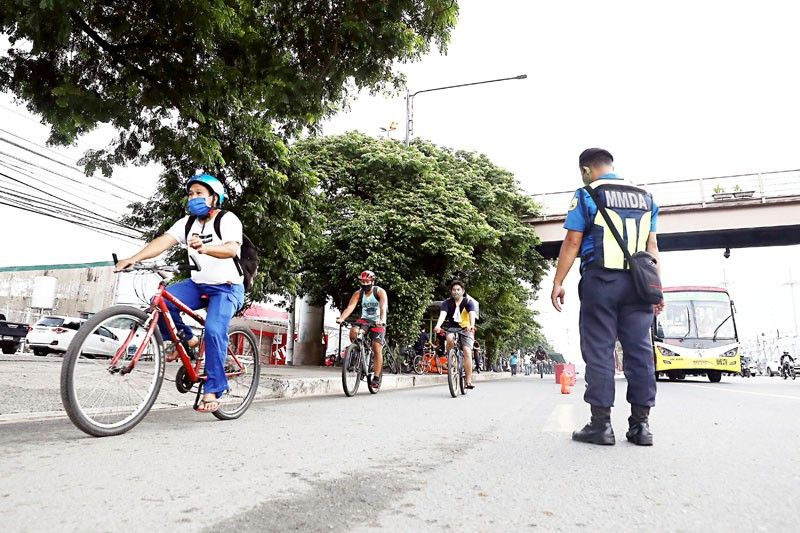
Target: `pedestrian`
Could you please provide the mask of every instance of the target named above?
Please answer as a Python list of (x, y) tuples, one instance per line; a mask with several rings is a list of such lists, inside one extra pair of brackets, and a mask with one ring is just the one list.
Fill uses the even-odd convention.
[(429, 341), (429, 335), (427, 331), (424, 326), (421, 325), (419, 335), (417, 341), (415, 345), (415, 354), (422, 356)]
[[(658, 314), (664, 308), (663, 300), (655, 305), (646, 304), (636, 292), (626, 257), (606, 219), (610, 219), (631, 254), (646, 250), (658, 261), (656, 226), (659, 209), (651, 194), (616, 175), (614, 171), (612, 155), (604, 149), (590, 148), (580, 154), (579, 165), (585, 188), (578, 189), (573, 197), (564, 226), (567, 233), (560, 250), (551, 297), (552, 304), (559, 313), (566, 298), (563, 283), (577, 256), (581, 256), (578, 296), (580, 300), (579, 330), (581, 352), (586, 365), (585, 373), (586, 389), (584, 399), (590, 406), (591, 422), (571, 436), (575, 441), (611, 445), (616, 442), (611, 423), (611, 411), (615, 397), (615, 372), (614, 345), (618, 337), (623, 347), (627, 382), (627, 400), (632, 405), (627, 440), (638, 445), (653, 445), (653, 436), (649, 427), (649, 409), (655, 404), (656, 386), (652, 349), (649, 332), (654, 312)], [(602, 207), (607, 211), (608, 217), (603, 216)]]
[(518, 358), (516, 353), (512, 353), (509, 361), (511, 368), (511, 372), (512, 376), (516, 375), (517, 372)]
[(524, 357), (525, 373), (526, 377), (527, 376), (531, 375), (532, 371), (532, 360), (531, 355), (530, 353), (526, 353)]

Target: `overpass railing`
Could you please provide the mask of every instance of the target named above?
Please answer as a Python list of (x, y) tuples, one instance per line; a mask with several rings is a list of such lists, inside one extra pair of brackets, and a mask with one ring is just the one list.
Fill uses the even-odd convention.
[[(776, 198), (800, 196), (800, 169), (725, 176), (647, 183), (638, 183), (651, 192), (661, 207), (671, 207), (695, 205), (704, 207), (737, 202), (759, 200), (763, 203)], [(534, 199), (541, 207), (542, 218), (565, 216), (576, 189), (533, 195)]]

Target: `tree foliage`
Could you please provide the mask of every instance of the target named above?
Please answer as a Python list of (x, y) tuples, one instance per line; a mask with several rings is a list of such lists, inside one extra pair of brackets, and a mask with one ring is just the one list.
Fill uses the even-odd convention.
[(491, 354), (516, 336), (535, 335), (538, 328), (526, 304), (531, 295), (524, 283), (536, 288), (543, 274), (544, 261), (535, 250), (538, 240), (533, 230), (520, 219), (535, 212), (535, 204), (520, 192), (512, 174), (492, 164), (485, 156), (468, 152), (455, 152), (418, 140), (408, 148), (396, 141), (374, 139), (355, 132), (343, 135), (305, 140), (292, 148), (308, 163), (320, 185), (317, 226), (320, 230), (309, 242), (305, 257), (304, 288), (320, 300), (328, 294), (338, 304), (355, 289), (355, 277), (362, 269), (374, 270), (390, 298), (389, 335), (402, 343), (412, 340), (431, 302), (448, 297), (447, 283), (456, 276), (466, 281), (468, 293), (481, 302), (480, 337)]
[(68, 0), (0, 0), (0, 29), (12, 45), (0, 59), (0, 89), (10, 91), (51, 126), (50, 143), (67, 145), (100, 124), (112, 124), (119, 134), (105, 149), (89, 152), (83, 160), (87, 173), (98, 171), (110, 177), (114, 165), (157, 163), (165, 168), (160, 190), (147, 205), (136, 205), (131, 220), (151, 235), (163, 230), (182, 210), (178, 185), (198, 168), (218, 176), (229, 187), (232, 209), (238, 212), (265, 257), (261, 271), (269, 274), (259, 284), (261, 292), (291, 285), (290, 273), (296, 263), (295, 250), (309, 221), (309, 193), (316, 184), (303, 167), (291, 161), (286, 141), (342, 107), (354, 90), (397, 87), (403, 80), (393, 69), (394, 64), (419, 58), (434, 43), (444, 49), (458, 10), (454, 0), (318, 1), (186, 0), (180, 2)]

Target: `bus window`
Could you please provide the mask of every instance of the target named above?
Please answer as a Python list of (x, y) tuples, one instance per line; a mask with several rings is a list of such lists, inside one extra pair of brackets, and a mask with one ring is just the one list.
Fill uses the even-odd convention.
[(670, 303), (665, 309), (657, 318), (657, 331), (662, 338), (684, 338), (692, 336), (695, 330), (691, 326), (690, 316), (691, 316), (690, 302), (676, 301)]
[(732, 311), (730, 306), (727, 302), (707, 301), (695, 301), (694, 304), (696, 317), (696, 321), (699, 333), (699, 338), (734, 339), (735, 335), (734, 323), (731, 316)]

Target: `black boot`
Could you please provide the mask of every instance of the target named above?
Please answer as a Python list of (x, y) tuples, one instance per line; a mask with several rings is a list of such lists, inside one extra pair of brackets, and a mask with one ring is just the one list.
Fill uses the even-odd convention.
[(653, 446), (653, 435), (650, 430), (649, 425), (649, 415), (650, 407), (632, 404), (631, 407), (631, 415), (628, 420), (629, 422), (629, 428), (626, 434), (626, 439), (630, 442), (640, 446)]
[(583, 429), (573, 432), (572, 439), (576, 441), (602, 445), (615, 445), (615, 438), (610, 420), (611, 411), (611, 407), (603, 407), (591, 406), (591, 421)]

